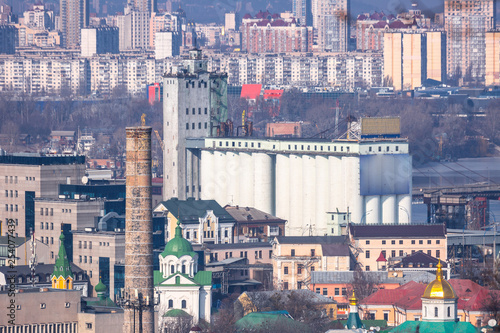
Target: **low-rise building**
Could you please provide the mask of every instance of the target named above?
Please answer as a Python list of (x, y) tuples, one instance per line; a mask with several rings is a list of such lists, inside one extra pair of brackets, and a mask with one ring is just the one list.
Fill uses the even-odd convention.
[(292, 237), (275, 237), (272, 242), (273, 246), (273, 282), (275, 288), (281, 290), (310, 288), (311, 277), (311, 273), (315, 271), (349, 271), (351, 268), (351, 255), (346, 237), (341, 236), (296, 236)]
[(422, 251), (429, 255), (445, 261), (447, 260), (447, 248), (446, 229), (443, 224), (423, 225), (407, 224), (409, 225), (359, 225), (351, 224), (350, 229), (349, 236), (354, 255), (358, 265), (363, 271), (378, 270), (388, 270), (387, 262), (382, 260), (381, 256), (388, 261), (393, 261), (400, 260), (406, 256)]

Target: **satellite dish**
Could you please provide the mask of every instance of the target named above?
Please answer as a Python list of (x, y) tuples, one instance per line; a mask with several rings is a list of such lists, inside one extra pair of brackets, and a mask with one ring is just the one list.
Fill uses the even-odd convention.
[(89, 180), (87, 176), (83, 176), (81, 182), (82, 180), (82, 184), (84, 184), (84, 185), (88, 183)]
[(491, 319), (488, 321), (488, 325), (491, 327), (493, 327), (497, 325), (497, 321), (495, 319)]

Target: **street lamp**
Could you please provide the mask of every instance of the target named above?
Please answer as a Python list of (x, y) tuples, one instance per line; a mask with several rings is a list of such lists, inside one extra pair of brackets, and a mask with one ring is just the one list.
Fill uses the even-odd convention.
[(362, 216), (362, 217), (360, 221), (361, 226), (363, 223), (363, 219), (365, 219), (365, 225), (366, 223), (366, 216), (370, 214), (369, 213), (373, 211), (373, 209), (372, 209), (368, 211)]
[[(399, 209), (405, 212), (407, 216), (407, 220), (409, 224), (410, 222), (411, 224), (410, 217), (408, 210), (405, 207), (401, 206), (399, 206)], [(398, 221), (399, 223), (399, 220)]]

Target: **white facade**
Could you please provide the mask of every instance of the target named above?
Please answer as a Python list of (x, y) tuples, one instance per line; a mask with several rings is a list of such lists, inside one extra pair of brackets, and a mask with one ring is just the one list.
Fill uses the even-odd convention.
[(155, 59), (163, 59), (179, 55), (182, 39), (181, 41), (181, 36), (179, 32), (169, 31), (161, 31), (156, 33), (155, 38)]
[(90, 57), (96, 54), (97, 50), (97, 30), (95, 29), (90, 28), (88, 29), (81, 29), (81, 53), (80, 53), (82, 57)]
[[(289, 221), (287, 225), (287, 235), (305, 235), (311, 225), (315, 235), (334, 234), (338, 232), (335, 227), (326, 226), (332, 212), (349, 212), (351, 222), (356, 223), (378, 224), (407, 223), (411, 222), (411, 159), (408, 153), (408, 144), (406, 140), (366, 141), (367, 142), (347, 141), (326, 142), (217, 138), (209, 138), (202, 140), (193, 140), (187, 144), (189, 149), (195, 146), (201, 149), (201, 199), (214, 199), (223, 206), (227, 204), (254, 207)], [(384, 178), (384, 185), (380, 185), (380, 178)]]

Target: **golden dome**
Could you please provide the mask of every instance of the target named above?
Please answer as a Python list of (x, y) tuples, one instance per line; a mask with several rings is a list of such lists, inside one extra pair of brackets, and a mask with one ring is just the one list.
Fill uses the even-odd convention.
[(353, 297), (349, 298), (349, 304), (353, 306), (356, 306), (358, 302), (358, 299), (356, 298), (354, 290), (353, 291), (352, 296)]
[(450, 283), (443, 278), (442, 265), (440, 261), (438, 262), (436, 274), (436, 279), (427, 286), (424, 293), (422, 297), (432, 299), (451, 299), (458, 298)]

